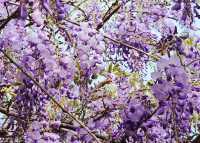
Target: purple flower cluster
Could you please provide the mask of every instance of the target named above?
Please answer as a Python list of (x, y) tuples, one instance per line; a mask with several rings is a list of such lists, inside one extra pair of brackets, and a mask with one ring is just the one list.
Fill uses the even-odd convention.
[[(127, 0), (111, 1), (85, 1), (75, 0), (71, 1), (57, 0), (14, 0), (10, 1), (0, 0), (0, 120), (0, 142), (51, 143), (55, 142), (84, 143), (141, 143), (145, 142), (149, 143), (200, 142), (199, 116), (200, 112), (200, 50), (199, 37), (195, 30), (195, 21), (199, 19), (199, 2), (186, 0), (166, 1), (168, 2), (143, 0), (131, 1)], [(142, 77), (144, 71), (150, 68), (154, 66), (149, 72), (153, 72), (147, 80)], [(188, 31), (185, 35), (180, 31), (180, 25)]]

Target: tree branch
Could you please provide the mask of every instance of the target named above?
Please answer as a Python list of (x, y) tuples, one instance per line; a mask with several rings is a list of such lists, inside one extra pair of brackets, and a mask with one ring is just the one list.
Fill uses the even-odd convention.
[(7, 109), (0, 107), (0, 112), (8, 116), (12, 116), (21, 121), (24, 121), (21, 116), (20, 118), (19, 115), (16, 113), (12, 111), (8, 111)]
[(149, 57), (150, 57), (156, 60), (158, 60), (162, 57), (157, 56), (159, 55), (156, 56), (146, 52), (140, 49), (136, 48), (131, 45), (129, 45), (129, 44), (119, 40), (111, 38), (111, 37), (104, 35), (104, 38), (109, 39), (109, 40), (121, 45), (125, 46), (130, 49), (132, 49), (140, 53), (142, 53), (148, 56)]
[(18, 17), (19, 16), (18, 9), (17, 10), (10, 15), (10, 16), (5, 19), (2, 20), (0, 24), (0, 31), (7, 25), (9, 21)]
[[(104, 36), (103, 34), (104, 38), (109, 40), (120, 45), (122, 45), (130, 49), (132, 49), (140, 53), (142, 53), (148, 56), (149, 57), (150, 57), (156, 60), (159, 60), (161, 57), (157, 55), (156, 56), (146, 52), (140, 49), (136, 48), (129, 44), (124, 42), (117, 39), (112, 38), (104, 34)], [(77, 23), (69, 20), (65, 20), (68, 22), (74, 25), (79, 26), (81, 25)]]
[(108, 10), (103, 17), (102, 22), (98, 24), (96, 29), (98, 30), (102, 28), (103, 26), (114, 14), (115, 13), (119, 10), (121, 6), (118, 2), (117, 0), (116, 2), (112, 4), (112, 5)]
[(73, 115), (67, 111), (64, 107), (61, 107), (63, 106), (59, 104), (53, 96), (53, 95), (50, 94), (46, 89), (41, 86), (39, 82), (38, 82), (30, 75), (16, 62), (4, 51), (1, 49), (0, 48), (0, 52), (2, 52), (5, 57), (12, 63), (25, 75), (38, 87), (39, 87), (39, 89), (51, 99), (59, 108), (71, 118), (75, 121), (88, 132), (89, 136), (90, 134), (92, 138), (93, 137), (97, 143), (102, 143), (99, 140), (91, 131), (85, 124), (84, 126), (84, 123), (78, 119)]
[(200, 143), (200, 135), (199, 135), (190, 143)]

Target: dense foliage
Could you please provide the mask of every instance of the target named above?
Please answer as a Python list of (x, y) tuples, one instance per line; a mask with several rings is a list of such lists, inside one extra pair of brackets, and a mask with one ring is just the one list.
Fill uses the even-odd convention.
[(0, 143), (8, 143), (96, 143), (185, 143), (189, 142), (200, 143), (200, 42), (199, 30), (200, 20), (200, 0), (195, 0), (0, 0)]

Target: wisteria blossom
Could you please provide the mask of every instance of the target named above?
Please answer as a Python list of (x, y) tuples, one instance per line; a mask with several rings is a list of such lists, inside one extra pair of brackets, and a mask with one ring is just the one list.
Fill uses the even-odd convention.
[(0, 143), (200, 143), (200, 27), (200, 0), (194, 0), (0, 0)]

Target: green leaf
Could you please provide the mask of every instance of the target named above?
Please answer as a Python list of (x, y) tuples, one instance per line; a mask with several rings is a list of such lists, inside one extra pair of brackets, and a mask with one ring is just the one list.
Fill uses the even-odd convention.
[(194, 45), (194, 41), (193, 43), (194, 39), (193, 38), (189, 38), (185, 40), (184, 41), (185, 45), (188, 46), (193, 46)]
[(115, 64), (115, 65), (111, 63), (108, 67), (106, 71), (110, 73), (112, 73), (116, 75), (117, 76), (121, 77), (125, 77), (129, 76), (128, 72), (124, 71), (121, 69), (119, 64)]
[(129, 78), (129, 83), (134, 87), (138, 84), (140, 80), (140, 76), (138, 72), (134, 72), (133, 74), (132, 72)]

